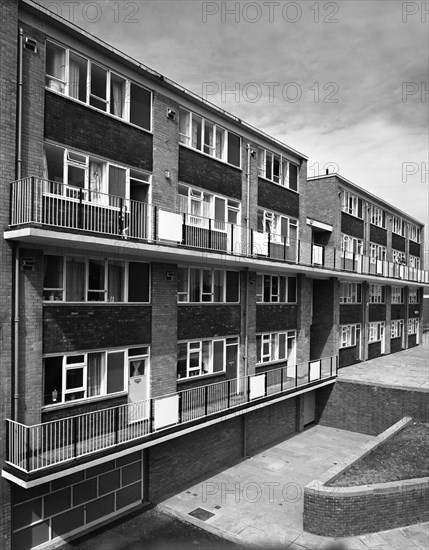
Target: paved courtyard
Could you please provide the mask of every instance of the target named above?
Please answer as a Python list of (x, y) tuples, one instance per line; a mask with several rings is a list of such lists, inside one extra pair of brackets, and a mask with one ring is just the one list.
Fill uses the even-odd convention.
[(205, 479), (173, 497), (163, 501), (158, 508), (242, 545), (254, 545), (264, 548), (280, 548), (290, 550), (321, 549), (428, 550), (428, 523), (379, 533), (339, 539), (332, 539), (312, 535), (303, 531), (303, 487), (351, 453), (357, 452), (363, 444), (372, 440), (373, 436), (365, 435), (317, 425), (234, 466), (212, 477)]
[(364, 362), (340, 369), (338, 374), (340, 379), (373, 384), (377, 384), (401, 387), (409, 389), (410, 387), (429, 390), (429, 371), (428, 367), (429, 351), (429, 334), (425, 334), (422, 345), (414, 348)]

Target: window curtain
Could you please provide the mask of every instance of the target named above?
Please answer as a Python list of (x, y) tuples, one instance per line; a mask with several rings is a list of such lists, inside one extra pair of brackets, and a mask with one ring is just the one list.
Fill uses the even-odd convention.
[(66, 272), (67, 289), (66, 292), (66, 301), (84, 301), (85, 295), (85, 262), (79, 260), (71, 259), (67, 261)]
[(122, 82), (117, 81), (112, 78), (111, 83), (112, 101), (111, 112), (115, 115), (122, 118), (123, 114), (124, 96), (124, 87)]
[(87, 396), (90, 397), (97, 396), (101, 394), (102, 377), (103, 373), (104, 361), (104, 353), (92, 353), (88, 354), (87, 375)]
[(79, 66), (77, 62), (70, 57), (69, 64), (69, 94), (71, 98), (79, 99), (79, 87), (80, 81)]
[(101, 202), (102, 180), (102, 166), (99, 164), (94, 162), (90, 162), (89, 169), (89, 173), (90, 187), (91, 193), (90, 200), (93, 202)]

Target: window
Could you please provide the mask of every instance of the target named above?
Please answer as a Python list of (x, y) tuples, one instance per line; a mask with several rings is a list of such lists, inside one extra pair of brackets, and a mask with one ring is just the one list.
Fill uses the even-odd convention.
[(201, 340), (178, 343), (177, 350), (177, 375), (178, 379), (183, 379), (210, 374), (221, 373), (226, 371), (226, 366), (231, 364), (231, 362), (235, 362), (234, 368), (236, 369), (236, 363), (238, 359), (238, 337), (232, 337), (230, 338), (219, 338), (211, 340)]
[(420, 243), (421, 236), (421, 232), (420, 228), (412, 224), (408, 224), (408, 235), (409, 239), (417, 243)]
[(382, 322), (373, 322), (369, 323), (368, 330), (369, 330), (368, 343), (372, 343), (380, 341), (384, 338), (385, 321), (380, 321)]
[(405, 234), (405, 225), (401, 217), (393, 216), (392, 221), (392, 232), (399, 235), (404, 236)]
[(137, 262), (75, 257), (70, 256), (44, 255), (44, 285), (43, 296), (44, 300), (83, 302), (150, 302), (150, 264)]
[(370, 223), (377, 226), (384, 228), (386, 227), (386, 220), (385, 211), (382, 209), (373, 205), (371, 205), (370, 210)]
[(235, 303), (239, 303), (239, 272), (214, 269), (206, 269), (187, 267), (178, 267), (178, 302), (213, 303), (231, 302)]
[(298, 191), (299, 167), (286, 159), (282, 155), (274, 153), (262, 148), (258, 148), (258, 166), (259, 176), (295, 191)]
[(386, 259), (386, 247), (378, 244), (372, 243), (370, 243), (370, 259), (372, 262), (381, 261), (385, 261)]
[(345, 304), (354, 304), (361, 303), (361, 284), (357, 283), (353, 283), (341, 282), (340, 285), (340, 303)]
[(241, 205), (239, 201), (222, 196), (213, 194), (200, 189), (195, 188), (182, 184), (178, 184), (179, 211), (183, 213), (189, 214), (188, 221), (191, 225), (202, 226), (206, 224), (208, 229), (208, 219), (215, 220), (212, 229), (223, 232), (227, 231), (227, 223), (236, 225), (240, 224), (240, 211)]
[(409, 304), (418, 304), (419, 302), (419, 290), (416, 288), (409, 288)]
[[(129, 198), (147, 202), (147, 195), (151, 181), (150, 174), (116, 165), (85, 154), (78, 153), (71, 150), (45, 143), (45, 171), (44, 178), (51, 182), (44, 188), (44, 192), (62, 195), (75, 199), (80, 199), (80, 189), (84, 190), (83, 197), (84, 202), (99, 203), (119, 207), (119, 198)], [(136, 186), (140, 185), (139, 190), (141, 195), (137, 195)], [(143, 190), (145, 197), (141, 196)]]
[(385, 303), (385, 286), (378, 284), (370, 284), (369, 287), (369, 302), (372, 303), (376, 303), (380, 304)]
[(402, 287), (392, 286), (392, 290), (391, 301), (392, 304), (403, 304), (404, 302), (404, 288)]
[(53, 42), (46, 41), (46, 86), (52, 90), (92, 106), (97, 109), (110, 114), (146, 130), (151, 130), (151, 105), (152, 99), (151, 92), (145, 88), (113, 72), (108, 68), (103, 66)]
[(419, 330), (419, 318), (409, 318), (408, 321), (408, 334), (410, 335), (417, 334)]
[[(58, 356), (44, 357), (44, 405), (56, 404), (117, 393), (125, 390), (128, 371), (127, 357), (134, 353), (133, 349), (98, 351)], [(149, 355), (149, 347), (146, 346), (138, 348), (139, 352)]]
[(179, 141), (183, 144), (211, 156), (229, 163), (240, 168), (241, 162), (241, 138), (235, 134), (216, 124), (207, 120), (200, 116), (184, 109), (180, 109), (179, 118)]
[(363, 250), (363, 244), (362, 240), (348, 235), (342, 234), (342, 245), (341, 252), (342, 256), (347, 256), (351, 254), (361, 255)]
[(408, 264), (409, 262), (409, 267), (416, 269), (420, 269), (421, 264), (420, 259), (421, 258), (411, 255), (410, 254)]
[(393, 262), (395, 263), (404, 265), (406, 262), (406, 257), (404, 252), (397, 250), (393, 249), (392, 251), (393, 257)]
[(404, 324), (404, 320), (392, 320), (391, 323), (391, 338), (398, 338), (403, 336)]
[(295, 364), (296, 334), (295, 330), (288, 331), (256, 335), (257, 363), (262, 364), (277, 361), (286, 361), (290, 367)]
[(362, 211), (362, 200), (355, 195), (347, 191), (343, 191), (342, 194), (343, 199), (342, 206), (342, 211), (362, 219), (363, 216)]
[(296, 303), (297, 299), (297, 278), (284, 276), (258, 274), (256, 280), (256, 301), (259, 303)]
[(361, 324), (357, 324), (355, 325), (346, 325), (340, 326), (340, 348), (344, 348), (349, 347), (356, 346), (360, 337)]
[(284, 243), (288, 246), (295, 246), (297, 237), (298, 227), (298, 220), (271, 211), (258, 209), (257, 228), (258, 232), (265, 232), (270, 234), (271, 242)]

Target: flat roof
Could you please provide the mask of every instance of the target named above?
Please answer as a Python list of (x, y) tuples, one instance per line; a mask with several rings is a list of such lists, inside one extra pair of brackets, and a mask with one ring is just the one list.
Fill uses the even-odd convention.
[(155, 78), (158, 82), (182, 96), (184, 96), (196, 103), (201, 104), (225, 118), (247, 130), (253, 134), (273, 143), (302, 159), (307, 160), (307, 156), (266, 133), (207, 100), (140, 62), (99, 38), (86, 31), (74, 23), (69, 21), (39, 4), (33, 0), (19, 0), (20, 3), (33, 9), (72, 31), (79, 34), (103, 49), (120, 58), (127, 63), (132, 65), (136, 69), (144, 72), (146, 77)]
[(373, 200), (383, 204), (387, 206), (392, 210), (399, 214), (402, 217), (414, 222), (423, 227), (425, 227), (424, 223), (418, 220), (407, 213), (401, 210), (395, 206), (381, 198), (373, 194), (369, 191), (361, 187), (344, 177), (338, 173), (330, 173), (316, 176), (308, 177), (307, 180), (312, 181), (326, 179), (331, 177), (335, 177), (341, 182), (357, 190), (363, 194), (369, 197)]

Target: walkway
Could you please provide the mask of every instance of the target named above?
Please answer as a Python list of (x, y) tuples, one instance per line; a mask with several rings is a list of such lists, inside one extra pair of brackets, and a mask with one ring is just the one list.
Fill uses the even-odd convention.
[(379, 533), (339, 539), (320, 537), (304, 532), (302, 523), (303, 509), (303, 490), (305, 485), (333, 466), (336, 462), (357, 451), (365, 443), (374, 438), (370, 436), (317, 425), (230, 468), (193, 486), (160, 504), (160, 509), (242, 545), (255, 545), (262, 548), (280, 548), (289, 550), (326, 549), (423, 550), (428, 549), (428, 523)]
[(429, 390), (429, 370), (428, 366), (429, 350), (429, 335), (425, 335), (424, 340), (422, 345), (406, 350), (343, 368), (338, 371), (339, 380), (347, 380), (371, 384), (401, 387), (409, 389), (410, 387)]

